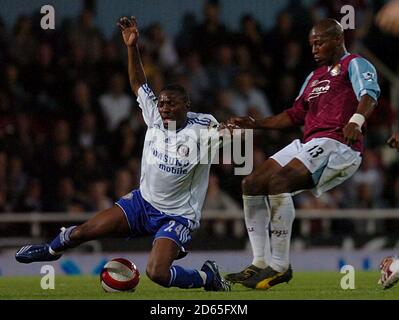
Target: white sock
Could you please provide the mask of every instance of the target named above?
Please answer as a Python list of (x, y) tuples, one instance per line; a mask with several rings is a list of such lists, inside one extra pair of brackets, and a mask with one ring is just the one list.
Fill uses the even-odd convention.
[[(270, 215), (266, 207), (265, 200), (265, 196), (248, 196), (244, 195), (243, 198), (245, 221), (252, 250), (253, 255), (253, 259), (252, 264), (259, 268), (266, 268), (265, 257), (265, 245), (268, 239), (268, 234), (266, 231), (266, 227), (268, 226), (270, 219)], [(270, 243), (268, 246), (270, 247)]]
[(295, 216), (295, 210), (291, 194), (289, 193), (282, 193), (284, 194), (272, 195), (268, 195), (272, 214), (271, 223), (271, 234), (272, 256), (272, 260), (269, 265), (275, 270), (282, 273), (288, 269), (289, 265), (290, 242), (292, 230), (292, 226)]

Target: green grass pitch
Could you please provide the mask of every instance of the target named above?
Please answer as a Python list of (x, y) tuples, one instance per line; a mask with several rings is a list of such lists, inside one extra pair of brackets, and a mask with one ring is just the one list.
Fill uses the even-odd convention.
[(399, 284), (387, 290), (383, 290), (377, 283), (379, 272), (356, 272), (355, 281), (355, 289), (342, 290), (340, 284), (341, 278), (345, 275), (338, 272), (296, 272), (289, 285), (284, 283), (267, 290), (252, 290), (237, 284), (232, 287), (232, 292), (207, 292), (201, 289), (191, 289), (187, 290), (175, 288), (163, 288), (153, 283), (143, 275), (136, 291), (132, 293), (105, 293), (100, 285), (98, 277), (90, 276), (59, 276), (55, 278), (55, 290), (43, 290), (40, 286), (41, 277), (0, 277), (0, 300), (13, 299), (84, 299), (92, 300), (96, 299), (165, 300), (267, 300), (282, 299), (286, 300), (305, 299), (320, 299), (333, 300), (364, 299), (383, 300), (399, 298)]

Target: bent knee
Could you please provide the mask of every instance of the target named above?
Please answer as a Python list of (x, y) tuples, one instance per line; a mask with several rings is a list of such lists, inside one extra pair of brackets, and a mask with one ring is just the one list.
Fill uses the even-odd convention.
[(271, 195), (283, 193), (290, 192), (290, 188), (289, 181), (285, 176), (279, 173), (276, 173), (271, 176), (268, 182), (268, 190)]
[(162, 286), (167, 287), (169, 286), (170, 278), (170, 270), (169, 268), (165, 268), (155, 265), (148, 265), (146, 269), (146, 273), (149, 278), (154, 282)]
[(266, 194), (266, 191), (264, 187), (265, 182), (258, 178), (257, 176), (253, 175), (249, 175), (243, 179), (241, 185), (243, 194), (246, 195), (261, 195)]

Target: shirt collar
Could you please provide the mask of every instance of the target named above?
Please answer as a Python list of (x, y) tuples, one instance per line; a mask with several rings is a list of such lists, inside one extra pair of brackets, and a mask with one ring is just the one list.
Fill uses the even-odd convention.
[(340, 59), (340, 61), (344, 59), (345, 58), (351, 54), (349, 52), (345, 50), (344, 54), (343, 55)]
[[(184, 124), (178, 129), (176, 130), (176, 134), (177, 133), (181, 131), (187, 126), (188, 122), (188, 118), (186, 118), (186, 120)], [(162, 123), (162, 127), (165, 132), (168, 130), (168, 129), (163, 126), (163, 125)]]
[[(340, 61), (341, 61), (345, 58), (351, 54), (349, 52), (345, 50), (345, 51), (341, 58), (340, 57)], [(327, 70), (330, 71), (333, 66), (329, 65), (331, 66), (328, 66)]]

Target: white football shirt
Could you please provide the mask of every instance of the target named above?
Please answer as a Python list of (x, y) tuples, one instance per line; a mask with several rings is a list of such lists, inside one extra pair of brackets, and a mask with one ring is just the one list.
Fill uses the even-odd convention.
[(141, 166), (140, 191), (144, 199), (157, 209), (165, 214), (182, 216), (193, 222), (192, 229), (199, 227), (201, 211), (207, 190), (211, 162), (206, 155), (216, 151), (219, 146), (218, 140), (219, 134), (217, 129), (218, 121), (211, 115), (191, 112), (187, 112), (187, 121), (184, 127), (176, 131), (167, 130), (163, 126), (162, 120), (157, 107), (157, 97), (145, 83), (138, 91), (138, 102), (143, 114), (144, 120), (148, 127), (146, 134)]

